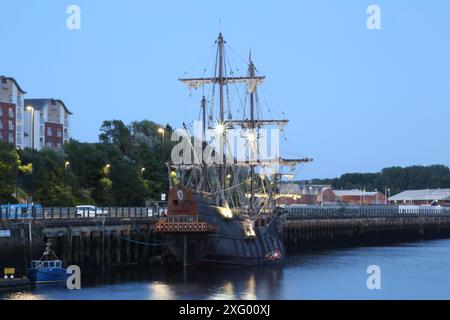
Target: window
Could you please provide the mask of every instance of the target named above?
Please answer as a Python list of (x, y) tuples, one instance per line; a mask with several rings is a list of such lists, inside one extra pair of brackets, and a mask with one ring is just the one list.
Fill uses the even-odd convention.
[(20, 134), (17, 134), (17, 139), (16, 137), (17, 144), (20, 144), (18, 145), (22, 144), (22, 138)]
[(3, 110), (4, 109), (0, 108), (0, 117), (3, 116)]
[(22, 106), (22, 100), (20, 95), (18, 95), (17, 98), (17, 105), (20, 109)]
[(14, 136), (12, 132), (9, 132), (8, 138), (8, 142), (10, 143), (14, 143)]
[(12, 120), (9, 120), (8, 123), (8, 129), (13, 131), (14, 129), (14, 125)]
[(62, 137), (62, 132), (63, 131), (59, 130), (57, 132), (57, 137), (60, 138)]
[(23, 110), (19, 109), (17, 111), (17, 119), (21, 120), (22, 118), (22, 111)]
[(9, 108), (9, 118), (14, 118), (14, 112), (13, 108)]
[(20, 124), (19, 123), (16, 127), (17, 132), (22, 132), (22, 125)]
[(8, 89), (8, 83), (6, 79), (3, 79), (2, 82), (2, 88), (4, 89)]
[(52, 136), (52, 130), (49, 126), (47, 129), (47, 136)]
[[(3, 124), (0, 120), (0, 130), (3, 129)], [(1, 109), (0, 108), (0, 110), (1, 110)]]
[(9, 102), (12, 103), (13, 102), (13, 98), (12, 95), (9, 95)]
[(58, 148), (56, 149), (61, 149), (62, 146), (61, 143), (57, 143), (56, 147)]

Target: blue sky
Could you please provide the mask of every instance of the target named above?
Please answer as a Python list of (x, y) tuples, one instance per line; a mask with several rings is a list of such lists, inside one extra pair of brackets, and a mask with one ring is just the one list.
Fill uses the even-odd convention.
[[(268, 77), (267, 85), (278, 108), (283, 110), (291, 122), (286, 131), (290, 144), (282, 146), (286, 153), (313, 157), (316, 161), (301, 168), (300, 178), (333, 177), (346, 172), (375, 172), (386, 166), (422, 164), (449, 164), (450, 72), (450, 2), (446, 0), (371, 0), (215, 1), (73, 0), (69, 1), (39, 0), (0, 1), (0, 27), (3, 41), (0, 53), (0, 74), (15, 77), (31, 98), (51, 97), (63, 99), (75, 114), (72, 123), (72, 137), (82, 141), (96, 141), (101, 122), (106, 119), (121, 119), (126, 122), (145, 118), (179, 127), (181, 123), (193, 120), (199, 114), (187, 90), (176, 81), (212, 44), (217, 36), (219, 24), (229, 45), (241, 56), (246, 57), (251, 47), (256, 66)], [(382, 31), (369, 31), (366, 26), (366, 8), (373, 3), (382, 10)], [(71, 3), (81, 7), (81, 30), (71, 31), (66, 28), (66, 9)]]

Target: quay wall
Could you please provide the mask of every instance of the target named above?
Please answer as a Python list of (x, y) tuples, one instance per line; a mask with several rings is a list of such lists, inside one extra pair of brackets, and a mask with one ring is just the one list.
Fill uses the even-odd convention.
[[(154, 232), (155, 224), (159, 218), (148, 214), (144, 209), (123, 209), (111, 210), (107, 217), (81, 217), (74, 215), (71, 209), (58, 209), (46, 210), (39, 216), (34, 213), (30, 216), (16, 216), (0, 215), (0, 277), (4, 268), (15, 267), (19, 276), (24, 273), (31, 259), (38, 259), (44, 250), (48, 238), (52, 239), (52, 248), (65, 265), (75, 264), (85, 268), (110, 267), (134, 264), (143, 264), (160, 263), (164, 250), (164, 237)], [(306, 248), (374, 244), (381, 244), (385, 242), (441, 238), (450, 237), (450, 209), (405, 210), (394, 207), (384, 207), (336, 208), (314, 207), (299, 207), (289, 208), (280, 215), (279, 228), (289, 254)]]
[(289, 252), (315, 247), (327, 247), (372, 244), (382, 244), (387, 242), (410, 241), (425, 239), (450, 238), (450, 208), (438, 208), (406, 209), (396, 206), (380, 206), (378, 207), (337, 207), (333, 208), (319, 207), (303, 207), (289, 208), (281, 218), (280, 229), (285, 244)]
[(155, 257), (161, 256), (164, 242), (160, 235), (154, 233), (154, 225), (158, 218), (132, 211), (124, 216), (111, 216), (103, 218), (90, 218), (70, 217), (64, 214), (53, 218), (41, 218), (30, 217), (15, 219), (0, 219), (0, 276), (3, 276), (3, 268), (15, 267), (17, 276), (24, 275), (26, 269), (29, 265), (31, 260), (40, 258), (45, 248), (47, 240), (51, 238), (52, 248), (59, 259), (63, 260), (65, 265), (75, 264), (85, 268), (110, 267), (133, 264), (148, 264), (154, 262)]

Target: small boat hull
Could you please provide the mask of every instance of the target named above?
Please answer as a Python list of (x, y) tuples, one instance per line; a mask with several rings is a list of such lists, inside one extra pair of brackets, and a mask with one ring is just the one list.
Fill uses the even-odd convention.
[(41, 268), (39, 269), (30, 269), (28, 273), (28, 276), (32, 284), (33, 283), (37, 283), (35, 284), (44, 283), (51, 283), (66, 282), (68, 278), (71, 275), (67, 274), (66, 269), (52, 268)]

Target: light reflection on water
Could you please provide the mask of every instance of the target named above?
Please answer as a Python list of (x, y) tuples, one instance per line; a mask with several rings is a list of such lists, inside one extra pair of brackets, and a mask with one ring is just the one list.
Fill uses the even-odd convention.
[[(134, 300), (149, 299), (154, 300), (189, 299), (242, 299), (246, 300), (267, 299), (450, 299), (450, 239), (380, 247), (369, 247), (338, 249), (316, 252), (289, 257), (284, 267), (233, 268), (218, 268), (206, 270), (191, 270), (184, 274), (179, 270), (146, 269), (121, 271), (96, 274), (83, 274), (82, 290), (68, 291), (63, 284), (41, 285), (29, 289), (0, 293), (0, 299), (88, 299), (129, 299)], [(367, 275), (366, 270), (368, 265), (379, 265), (382, 273), (382, 290), (368, 290), (366, 286)]]

